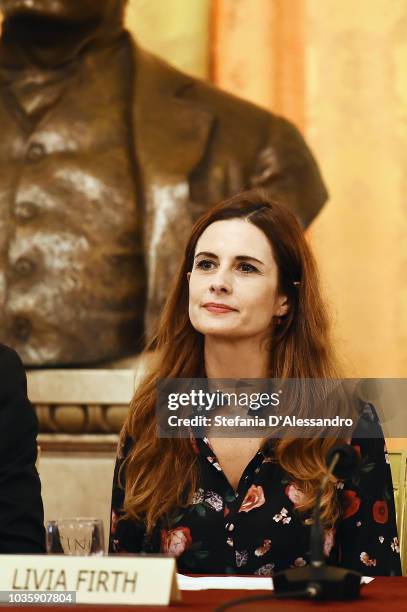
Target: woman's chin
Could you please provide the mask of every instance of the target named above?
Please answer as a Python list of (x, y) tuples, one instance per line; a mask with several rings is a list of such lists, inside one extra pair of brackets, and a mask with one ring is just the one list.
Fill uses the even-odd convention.
[(205, 336), (219, 337), (226, 338), (231, 338), (237, 337), (241, 335), (241, 331), (235, 327), (222, 325), (204, 325), (198, 330)]

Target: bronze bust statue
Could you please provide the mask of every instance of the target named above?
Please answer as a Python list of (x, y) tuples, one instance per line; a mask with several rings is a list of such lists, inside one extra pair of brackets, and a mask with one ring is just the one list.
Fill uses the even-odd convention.
[(137, 46), (122, 24), (126, 0), (0, 0), (4, 20), (0, 46), (0, 339), (16, 349), (27, 366), (97, 364), (139, 352), (162, 306), (191, 225), (201, 212), (224, 197), (250, 186), (263, 186), (296, 213), (305, 227), (318, 213), (327, 196), (316, 162), (297, 129), (290, 122), (184, 74)]

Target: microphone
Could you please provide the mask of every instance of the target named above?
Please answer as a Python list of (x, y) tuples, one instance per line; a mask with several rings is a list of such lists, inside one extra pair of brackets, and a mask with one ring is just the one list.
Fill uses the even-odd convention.
[(359, 456), (353, 447), (347, 444), (340, 445), (336, 444), (327, 452), (326, 461), (329, 470), (322, 480), (313, 512), (313, 520), (310, 537), (310, 565), (298, 568), (293, 568), (279, 572), (273, 577), (274, 586), (276, 597), (294, 597), (314, 599), (354, 599), (359, 597), (361, 574), (357, 572), (343, 568), (326, 565), (323, 552), (324, 546), (324, 532), (321, 520), (321, 500), (330, 476), (334, 475), (338, 478), (347, 478), (355, 471), (359, 464)]
[[(335, 444), (328, 452), (326, 456), (326, 464), (328, 465), (331, 472), (335, 477), (342, 479), (350, 477), (359, 465), (360, 461), (360, 458), (354, 447), (348, 444)], [(337, 459), (335, 459), (337, 455)]]

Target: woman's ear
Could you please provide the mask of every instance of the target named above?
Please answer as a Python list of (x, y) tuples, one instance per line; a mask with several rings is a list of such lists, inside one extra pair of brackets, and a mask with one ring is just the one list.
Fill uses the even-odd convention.
[(289, 309), (289, 305), (288, 300), (286, 296), (283, 295), (278, 297), (277, 306), (275, 316), (281, 317), (282, 316), (286, 315)]
[(191, 273), (192, 272), (188, 272), (187, 275), (187, 279), (189, 284)]

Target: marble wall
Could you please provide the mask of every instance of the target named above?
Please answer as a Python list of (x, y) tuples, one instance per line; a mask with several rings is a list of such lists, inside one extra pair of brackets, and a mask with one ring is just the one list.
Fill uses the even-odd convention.
[(338, 342), (347, 359), (348, 372), (360, 376), (399, 377), (407, 376), (407, 202), (406, 198), (407, 92), (407, 5), (405, 1), (365, 0), (340, 2), (307, 0), (307, 39), (305, 47), (306, 88), (305, 93), (306, 133), (310, 142), (318, 153), (331, 194), (331, 201), (311, 229), (311, 238), (320, 266), (323, 280), (334, 311)]
[(407, 377), (407, 207), (406, 203), (407, 61), (407, 3), (403, 0), (340, 0), (217, 0), (214, 31), (216, 53), (213, 74), (218, 85), (291, 118), (302, 130), (318, 159), (330, 192), (330, 200), (311, 228), (309, 236), (320, 267), (323, 286), (332, 311), (336, 341), (348, 376)]

